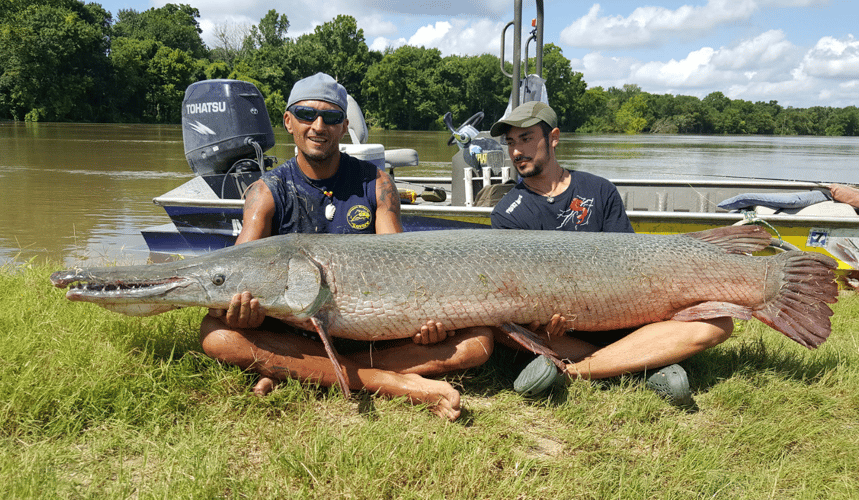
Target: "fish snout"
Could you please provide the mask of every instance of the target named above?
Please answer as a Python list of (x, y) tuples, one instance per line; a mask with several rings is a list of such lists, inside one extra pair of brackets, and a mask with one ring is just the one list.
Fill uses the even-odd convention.
[(71, 284), (81, 280), (82, 277), (77, 270), (65, 270), (63, 271), (58, 271), (51, 274), (50, 280), (54, 287), (65, 288)]

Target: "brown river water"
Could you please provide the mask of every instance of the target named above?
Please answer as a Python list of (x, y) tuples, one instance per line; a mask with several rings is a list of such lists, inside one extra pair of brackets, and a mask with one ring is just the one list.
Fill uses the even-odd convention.
[[(165, 213), (150, 200), (193, 177), (185, 158), (180, 126), (147, 125), (18, 123), (0, 121), (0, 262), (38, 260), (55, 262), (62, 265), (145, 262), (149, 255), (139, 231), (146, 227), (170, 222)], [(557, 154), (563, 166), (592, 172), (610, 178), (762, 178), (859, 183), (859, 138), (789, 137), (732, 137), (648, 135), (628, 136), (576, 136), (564, 135)], [(388, 148), (414, 147), (419, 153), (422, 166), (405, 170), (400, 175), (449, 175), (449, 162), (457, 147), (445, 145), (450, 134), (439, 132), (372, 131), (369, 142), (384, 144)], [(291, 137), (281, 128), (275, 130), (277, 145), (267, 153), (285, 161), (292, 153)]]

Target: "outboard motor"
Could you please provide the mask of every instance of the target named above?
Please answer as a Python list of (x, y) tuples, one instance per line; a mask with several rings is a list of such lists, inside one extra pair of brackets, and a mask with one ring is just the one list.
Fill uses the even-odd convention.
[(182, 125), (185, 156), (193, 171), (200, 176), (228, 173), (241, 160), (256, 160), (262, 170), (263, 153), (275, 145), (274, 134), (262, 95), (254, 84), (244, 81), (220, 79), (202, 81), (191, 84), (186, 90), (182, 108)]

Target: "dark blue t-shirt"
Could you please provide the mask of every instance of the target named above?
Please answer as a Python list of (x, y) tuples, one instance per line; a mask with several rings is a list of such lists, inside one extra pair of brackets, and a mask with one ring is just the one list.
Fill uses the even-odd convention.
[[(261, 177), (272, 193), (275, 204), (275, 212), (272, 222), (272, 235), (295, 233), (375, 233), (376, 193), (376, 179), (379, 169), (373, 164), (341, 153), (338, 171), (332, 178), (317, 180), (310, 179), (302, 173), (295, 157)], [(326, 216), (326, 207), (333, 205), (334, 214), (330, 221)]]
[(552, 202), (546, 197), (529, 190), (521, 181), (509, 191), (495, 207), (491, 214), (492, 227), (504, 229), (556, 230), (595, 232), (634, 232), (617, 189), (611, 182), (603, 178), (586, 172), (570, 171), (571, 177), (570, 186), (561, 194), (553, 198)]

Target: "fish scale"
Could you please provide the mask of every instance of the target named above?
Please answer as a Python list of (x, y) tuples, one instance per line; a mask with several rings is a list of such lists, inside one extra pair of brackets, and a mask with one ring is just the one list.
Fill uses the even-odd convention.
[[(361, 340), (410, 338), (429, 320), (439, 321), (449, 330), (481, 325), (547, 323), (555, 312), (565, 315), (571, 329), (595, 331), (634, 327), (668, 319), (687, 321), (729, 316), (747, 319), (754, 316), (808, 348), (817, 346), (829, 335), (831, 310), (826, 304), (836, 301), (835, 260), (812, 252), (788, 252), (766, 256), (747, 255), (768, 245), (771, 236), (758, 226), (737, 226), (681, 235), (658, 235), (499, 230), (447, 230), (384, 235), (282, 235), (244, 244), (175, 263), (123, 267), (79, 269), (53, 273), (52, 280), (57, 287), (88, 282), (90, 289), (72, 288), (66, 294), (70, 300), (90, 301), (127, 314), (151, 314), (182, 306), (227, 307), (233, 294), (247, 290), (260, 300), (268, 315), (306, 328), (311, 317), (331, 335)], [(100, 286), (118, 283), (139, 286), (133, 293), (126, 289), (107, 291)]]
[[(443, 320), (447, 328), (453, 329), (487, 324), (547, 322), (555, 312), (571, 318), (570, 328), (581, 330), (603, 330), (625, 328), (668, 319), (684, 309), (703, 302), (723, 302), (750, 308), (773, 299), (774, 289), (766, 286), (768, 265), (775, 257), (755, 257), (728, 253), (721, 247), (687, 236), (669, 236), (470, 230), (460, 230), (360, 238), (321, 238), (303, 246), (308, 255), (321, 265), (337, 288), (329, 313), (329, 331), (332, 335), (358, 339), (403, 337), (403, 332), (415, 333), (428, 319)], [(356, 247), (360, 248), (361, 258), (356, 258)]]

